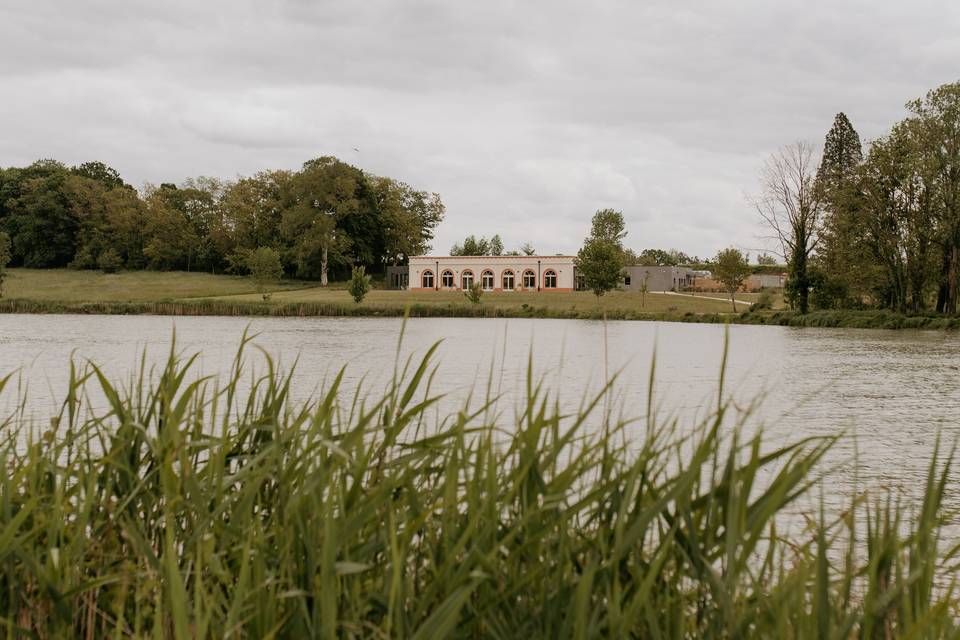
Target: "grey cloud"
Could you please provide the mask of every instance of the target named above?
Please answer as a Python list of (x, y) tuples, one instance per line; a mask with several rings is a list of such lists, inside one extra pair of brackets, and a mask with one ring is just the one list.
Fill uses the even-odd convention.
[(630, 2), (385, 0), (331, 2), (310, 0), (170, 2), (96, 0), (79, 4), (37, 0), (0, 4), (0, 165), (20, 164), (51, 155), (73, 163), (97, 157), (115, 166), (133, 183), (177, 180), (201, 174), (231, 177), (270, 167), (296, 168), (307, 158), (328, 153), (443, 194), (449, 212), (435, 245), (441, 252), (466, 233), (502, 234), (510, 247), (530, 239), (543, 251), (574, 251), (586, 232), (591, 212), (606, 205), (624, 210), (633, 247), (671, 246), (706, 255), (728, 244), (754, 248), (760, 228), (744, 194), (753, 190), (764, 155), (799, 137), (820, 143), (836, 111), (845, 110), (865, 140), (877, 137), (904, 114), (903, 102), (957, 76), (954, 62), (960, 51), (960, 6), (946, 0), (904, 3), (739, 0)]

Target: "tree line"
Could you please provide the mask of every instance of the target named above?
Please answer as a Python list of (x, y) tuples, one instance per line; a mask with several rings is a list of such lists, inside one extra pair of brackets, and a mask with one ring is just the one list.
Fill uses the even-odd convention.
[(409, 255), (425, 253), (446, 210), (438, 194), (415, 189), (402, 181), (370, 174), (335, 158), (326, 156), (306, 161), (299, 171), (269, 170), (230, 181), (206, 177), (191, 178), (179, 185), (166, 183), (137, 190), (125, 182), (116, 170), (98, 161), (70, 167), (55, 160), (40, 160), (28, 166), (0, 169), (0, 231), (9, 238), (10, 266), (40, 268), (188, 270), (218, 273), (247, 273), (258, 248), (274, 251), (285, 273), (326, 283), (331, 273), (349, 275), (354, 265), (377, 271), (387, 265), (403, 263)]
[(766, 162), (761, 175), (761, 192), (754, 204), (779, 244), (788, 265), (787, 300), (802, 312), (812, 308), (851, 308), (874, 307), (914, 313), (933, 311), (956, 315), (960, 277), (960, 82), (934, 88), (923, 97), (907, 103), (908, 115), (864, 150), (860, 137), (845, 114), (839, 113), (826, 136), (820, 163), (816, 165), (812, 146), (801, 141), (783, 148)]

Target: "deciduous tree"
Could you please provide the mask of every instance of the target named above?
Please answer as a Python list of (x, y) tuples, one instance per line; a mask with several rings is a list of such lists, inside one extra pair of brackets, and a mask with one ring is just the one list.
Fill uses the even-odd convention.
[(730, 295), (734, 313), (736, 311), (736, 304), (735, 295), (751, 272), (747, 257), (737, 249), (732, 247), (719, 251), (715, 259), (713, 269), (713, 277), (722, 284)]
[(807, 142), (799, 141), (783, 148), (767, 160), (761, 172), (761, 193), (754, 201), (755, 207), (772, 232), (774, 239), (780, 244), (782, 253), (788, 264), (788, 297), (792, 298), (801, 313), (807, 313), (809, 306), (808, 260), (819, 244), (822, 218), (822, 204), (821, 195), (815, 185), (815, 175), (813, 161), (813, 149)]
[(279, 280), (284, 273), (279, 254), (273, 249), (269, 247), (260, 247), (248, 253), (246, 261), (247, 268), (264, 300), (270, 299), (266, 289), (270, 284)]
[(590, 237), (586, 238), (575, 261), (578, 272), (583, 278), (587, 287), (594, 292), (598, 299), (607, 292), (619, 286), (623, 279), (624, 255), (622, 241), (626, 234), (622, 213), (609, 209), (596, 211), (592, 220)]
[(941, 86), (927, 93), (923, 99), (914, 100), (907, 105), (912, 113), (921, 147), (931, 170), (935, 172), (937, 183), (935, 199), (936, 214), (942, 231), (940, 238), (941, 254), (940, 283), (936, 310), (953, 315), (957, 313), (958, 295), (958, 285), (960, 281), (960, 82)]

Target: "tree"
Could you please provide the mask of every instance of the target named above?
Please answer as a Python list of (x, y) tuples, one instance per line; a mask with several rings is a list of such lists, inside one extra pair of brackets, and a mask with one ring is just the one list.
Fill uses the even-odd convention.
[(641, 294), (641, 308), (645, 307), (645, 299), (646, 295), (649, 291), (649, 283), (650, 275), (649, 271), (646, 271), (641, 281), (639, 286), (639, 290)]
[(348, 285), (348, 290), (356, 304), (360, 304), (370, 289), (370, 277), (365, 274), (365, 267), (361, 266), (356, 266), (352, 268), (351, 278)]
[(927, 93), (925, 97), (908, 103), (925, 159), (936, 178), (935, 203), (936, 217), (941, 230), (939, 239), (941, 250), (940, 278), (937, 300), (937, 310), (951, 315), (956, 314), (960, 281), (960, 82), (941, 86)]
[(815, 187), (824, 209), (821, 241), (816, 258), (823, 272), (822, 285), (841, 292), (841, 296), (862, 299), (869, 289), (868, 266), (872, 259), (864, 242), (864, 212), (858, 178), (863, 156), (860, 138), (845, 114), (838, 113), (831, 128), (826, 135), (823, 154), (817, 173)]
[(500, 235), (496, 234), (491, 238), (490, 243), (489, 251), (491, 256), (502, 256), (504, 253), (504, 247)]
[(599, 210), (595, 213), (592, 219), (591, 237), (604, 240), (622, 248), (622, 243), (627, 233), (625, 229), (625, 223), (622, 213), (613, 209), (608, 208)]
[(622, 282), (624, 262), (622, 251), (612, 242), (603, 238), (591, 238), (586, 239), (583, 246), (578, 253), (575, 263), (579, 274), (583, 276), (585, 285), (594, 292), (598, 299), (607, 292), (616, 288)]
[(534, 247), (531, 242), (527, 241), (522, 244), (520, 248), (520, 252), (524, 255), (528, 256), (532, 256), (536, 254), (536, 251)]
[(751, 272), (747, 257), (738, 250), (732, 247), (719, 251), (716, 257), (713, 272), (713, 277), (724, 286), (730, 294), (734, 312), (736, 312), (735, 292), (739, 290)]
[(13, 248), (12, 264), (34, 268), (58, 268), (67, 266), (74, 258), (76, 245), (77, 221), (72, 211), (67, 184), (71, 175), (65, 165), (53, 160), (40, 160), (25, 168), (7, 171), (0, 189), (0, 225), (10, 236)]
[(281, 278), (284, 273), (279, 254), (273, 249), (268, 247), (260, 247), (248, 253), (247, 260), (247, 268), (252, 278), (257, 285), (257, 289), (265, 301), (270, 298), (270, 294), (266, 292), (267, 286)]
[(293, 173), (289, 171), (261, 171), (252, 176), (242, 178), (225, 186), (220, 204), (229, 238), (224, 251), (230, 270), (237, 272), (246, 271), (246, 257), (249, 252), (260, 247), (271, 247), (280, 252), (284, 247), (281, 231), (281, 220), (285, 206), (284, 197), (288, 190)]
[(388, 178), (370, 176), (384, 236), (385, 253), (383, 257), (383, 263), (396, 265), (404, 262), (412, 255), (422, 255), (430, 250), (430, 242), (434, 236), (434, 230), (444, 217), (445, 208), (438, 194), (415, 190), (405, 183)]
[(72, 173), (78, 176), (84, 177), (98, 182), (108, 189), (123, 188), (133, 190), (133, 187), (125, 183), (117, 170), (99, 161), (89, 161), (81, 164), (71, 169)]
[(370, 264), (376, 255), (382, 255), (382, 249), (376, 249), (377, 241), (371, 238), (380, 228), (375, 216), (375, 202), (364, 175), (360, 170), (331, 157), (323, 157), (305, 163), (302, 169), (290, 182), (288, 192), (289, 207), (284, 211), (281, 222), (281, 233), (290, 246), (290, 251), (297, 265), (298, 276), (309, 277), (319, 272), (322, 287), (328, 285), (330, 265), (348, 262)]
[(801, 313), (807, 313), (809, 306), (808, 260), (819, 243), (821, 227), (822, 204), (821, 195), (815, 184), (812, 159), (814, 151), (808, 143), (799, 141), (785, 147), (770, 157), (763, 167), (761, 175), (761, 194), (754, 202), (757, 211), (773, 232), (773, 238), (780, 243), (783, 257), (787, 260), (789, 277), (787, 295), (794, 300)]
[(0, 299), (3, 295), (3, 287), (4, 281), (7, 275), (7, 267), (12, 259), (12, 249), (10, 237), (6, 232), (0, 231)]
[(473, 234), (466, 237), (462, 244), (458, 243), (454, 244), (450, 251), (450, 256), (485, 256), (490, 255), (491, 246), (491, 242), (484, 237), (476, 238)]
[(889, 136), (875, 141), (861, 170), (860, 188), (863, 205), (861, 243), (867, 246), (882, 275), (877, 292), (878, 300), (883, 306), (902, 312), (923, 310), (926, 305), (927, 283), (931, 280), (938, 229), (935, 210), (936, 202), (937, 178), (916, 135), (916, 121), (907, 120), (896, 126)]
[(593, 217), (591, 227), (591, 235), (585, 239), (584, 244), (578, 253), (575, 263), (579, 274), (583, 276), (585, 285), (594, 292), (598, 300), (605, 293), (619, 286), (622, 280), (625, 261), (622, 241), (626, 234), (622, 213), (609, 209), (604, 209), (596, 212)]
[(378, 212), (375, 194), (366, 175), (360, 169), (331, 156), (325, 156), (305, 162), (301, 171), (294, 179), (294, 188), (301, 187), (299, 197), (324, 214), (330, 217), (334, 223), (334, 233), (330, 236), (338, 242), (341, 255), (339, 260), (328, 260), (329, 265), (347, 267), (354, 264), (372, 265), (378, 263), (384, 254), (384, 237)]
[(660, 249), (644, 249), (636, 258), (638, 264), (644, 266), (676, 266), (677, 264), (674, 256), (670, 252)]
[(100, 269), (105, 273), (116, 273), (122, 266), (122, 260), (118, 252), (112, 248), (108, 248), (98, 255), (97, 263)]
[(177, 187), (170, 185), (157, 188), (149, 186), (146, 192), (146, 213), (143, 230), (144, 242), (143, 254), (148, 268), (160, 270), (183, 269), (190, 267), (190, 257), (195, 255), (199, 240), (197, 236), (197, 228), (187, 221), (182, 211), (171, 203), (170, 193)]
[(757, 258), (757, 264), (763, 266), (776, 266), (778, 263), (775, 257), (766, 253), (761, 253)]

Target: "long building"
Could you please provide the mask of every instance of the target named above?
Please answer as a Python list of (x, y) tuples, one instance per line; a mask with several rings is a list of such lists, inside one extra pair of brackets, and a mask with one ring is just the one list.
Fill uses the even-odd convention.
[(387, 281), (392, 288), (408, 288), (413, 291), (458, 291), (467, 290), (477, 281), (485, 291), (535, 291), (554, 292), (573, 291), (575, 287), (574, 256), (563, 255), (545, 256), (410, 256), (408, 267), (390, 267), (387, 271)]
[[(585, 289), (582, 277), (578, 276), (574, 263), (575, 257), (567, 255), (539, 256), (412, 256), (407, 266), (388, 267), (386, 273), (387, 283), (390, 288), (417, 291), (464, 291), (477, 282), (486, 291), (532, 291), (559, 292)], [(694, 272), (686, 267), (626, 266), (621, 288), (626, 291), (640, 291), (645, 283), (648, 292), (679, 291), (694, 284)]]

